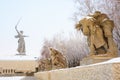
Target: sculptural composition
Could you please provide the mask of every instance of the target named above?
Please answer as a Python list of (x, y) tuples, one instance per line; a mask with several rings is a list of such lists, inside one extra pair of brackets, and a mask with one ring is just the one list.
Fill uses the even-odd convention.
[(50, 48), (50, 56), (52, 64), (52, 69), (56, 69), (65, 68), (67, 67), (67, 63), (66, 59), (63, 55), (62, 53), (57, 50), (53, 48)]
[(24, 35), (23, 36), (23, 31), (18, 31), (17, 28), (17, 24), (15, 27), (16, 32), (17, 30), (18, 35), (15, 36), (15, 38), (19, 38), (18, 41), (18, 46), (17, 51), (18, 51), (20, 55), (25, 55), (25, 51), (26, 53), (25, 48), (25, 44), (24, 37), (29, 37)]
[(99, 12), (101, 11), (96, 11), (93, 16), (97, 21), (97, 24), (101, 26), (100, 27), (103, 29), (104, 36), (107, 40), (108, 46), (108, 54), (115, 55), (117, 55), (117, 47), (114, 41), (113, 40), (113, 36), (112, 32), (114, 27), (114, 22), (111, 20), (109, 18), (106, 14)]
[(105, 54), (107, 54), (107, 56), (117, 56), (117, 47), (113, 40), (113, 38), (112, 31), (114, 26), (114, 22), (113, 21), (109, 19), (107, 15), (98, 11), (97, 11), (92, 15), (90, 15), (80, 20), (78, 24), (76, 24), (76, 29), (78, 30), (82, 30), (83, 33), (86, 37), (87, 35), (88, 41), (88, 42), (90, 49), (90, 55)]
[(48, 59), (41, 59), (39, 62), (39, 64), (38, 67), (39, 65), (38, 70), (41, 71), (48, 71), (52, 69), (51, 60), (47, 58)]

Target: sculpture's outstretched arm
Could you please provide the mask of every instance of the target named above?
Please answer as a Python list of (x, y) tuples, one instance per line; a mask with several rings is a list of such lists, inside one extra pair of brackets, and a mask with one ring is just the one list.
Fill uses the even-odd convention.
[(23, 37), (28, 37), (30, 36), (23, 35)]

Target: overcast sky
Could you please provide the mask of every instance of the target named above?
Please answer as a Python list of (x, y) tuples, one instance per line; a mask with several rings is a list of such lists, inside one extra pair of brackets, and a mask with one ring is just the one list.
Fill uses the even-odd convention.
[(40, 55), (40, 51), (44, 38), (48, 38), (49, 39), (53, 37), (56, 34), (64, 32), (64, 34), (71, 32), (74, 30), (74, 21), (72, 21), (71, 17), (73, 16), (74, 8), (74, 4), (73, 0), (0, 0), (0, 55), (4, 56), (7, 55), (14, 55), (18, 52), (16, 50), (18, 45), (17, 40), (19, 40), (13, 37), (18, 34), (17, 33), (15, 30), (15, 25), (16, 25), (18, 20), (22, 17), (22, 18), (19, 24), (18, 25), (18, 30), (23, 30), (25, 35), (27, 35), (30, 37), (25, 38), (26, 46), (26, 54), (29, 55), (36, 56)]

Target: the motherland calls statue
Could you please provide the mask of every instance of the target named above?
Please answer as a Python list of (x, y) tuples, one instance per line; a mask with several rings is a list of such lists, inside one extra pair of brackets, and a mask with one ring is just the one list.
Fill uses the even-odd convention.
[(103, 54), (102, 55), (104, 54), (104, 56), (115, 56), (113, 57), (117, 56), (117, 47), (113, 40), (113, 36), (112, 32), (114, 27), (114, 23), (113, 21), (109, 19), (107, 15), (98, 11), (96, 11), (93, 15), (89, 15), (86, 17), (80, 20), (78, 24), (76, 24), (76, 29), (78, 30), (82, 30), (83, 33), (86, 37), (87, 35), (88, 40), (88, 44), (90, 48), (90, 55), (99, 55)]
[[(18, 48), (17, 48), (17, 51), (19, 52), (19, 55), (25, 55), (25, 53), (26, 51), (25, 51), (25, 41), (24, 41), (24, 37), (28, 37), (28, 36), (23, 35), (23, 31), (19, 31), (17, 30), (17, 25), (15, 26), (15, 29), (17, 31), (18, 35), (15, 36), (15, 38), (20, 38), (18, 39)], [(18, 24), (18, 23), (17, 23)]]

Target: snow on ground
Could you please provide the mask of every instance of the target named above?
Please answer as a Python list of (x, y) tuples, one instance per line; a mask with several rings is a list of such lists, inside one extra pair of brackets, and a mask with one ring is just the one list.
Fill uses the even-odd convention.
[(120, 63), (120, 57), (116, 58), (114, 58), (104, 62), (105, 63)]
[[(103, 62), (92, 64), (88, 65), (84, 65), (75, 67), (74, 68), (87, 67), (97, 65), (105, 64), (116, 63), (120, 63), (120, 57), (116, 57), (118, 58), (114, 58)], [(62, 70), (62, 69), (61, 68), (61, 70)]]
[(7, 57), (0, 56), (0, 60), (37, 60), (39, 58), (27, 55), (15, 55), (13, 56), (5, 56)]
[(15, 76), (13, 77), (0, 77), (0, 80), (36, 80), (35, 77), (31, 77), (19, 76)]
[(114, 63), (120, 63), (120, 57), (116, 57), (118, 58), (115, 58), (102, 62), (94, 64), (93, 65), (105, 64)]

